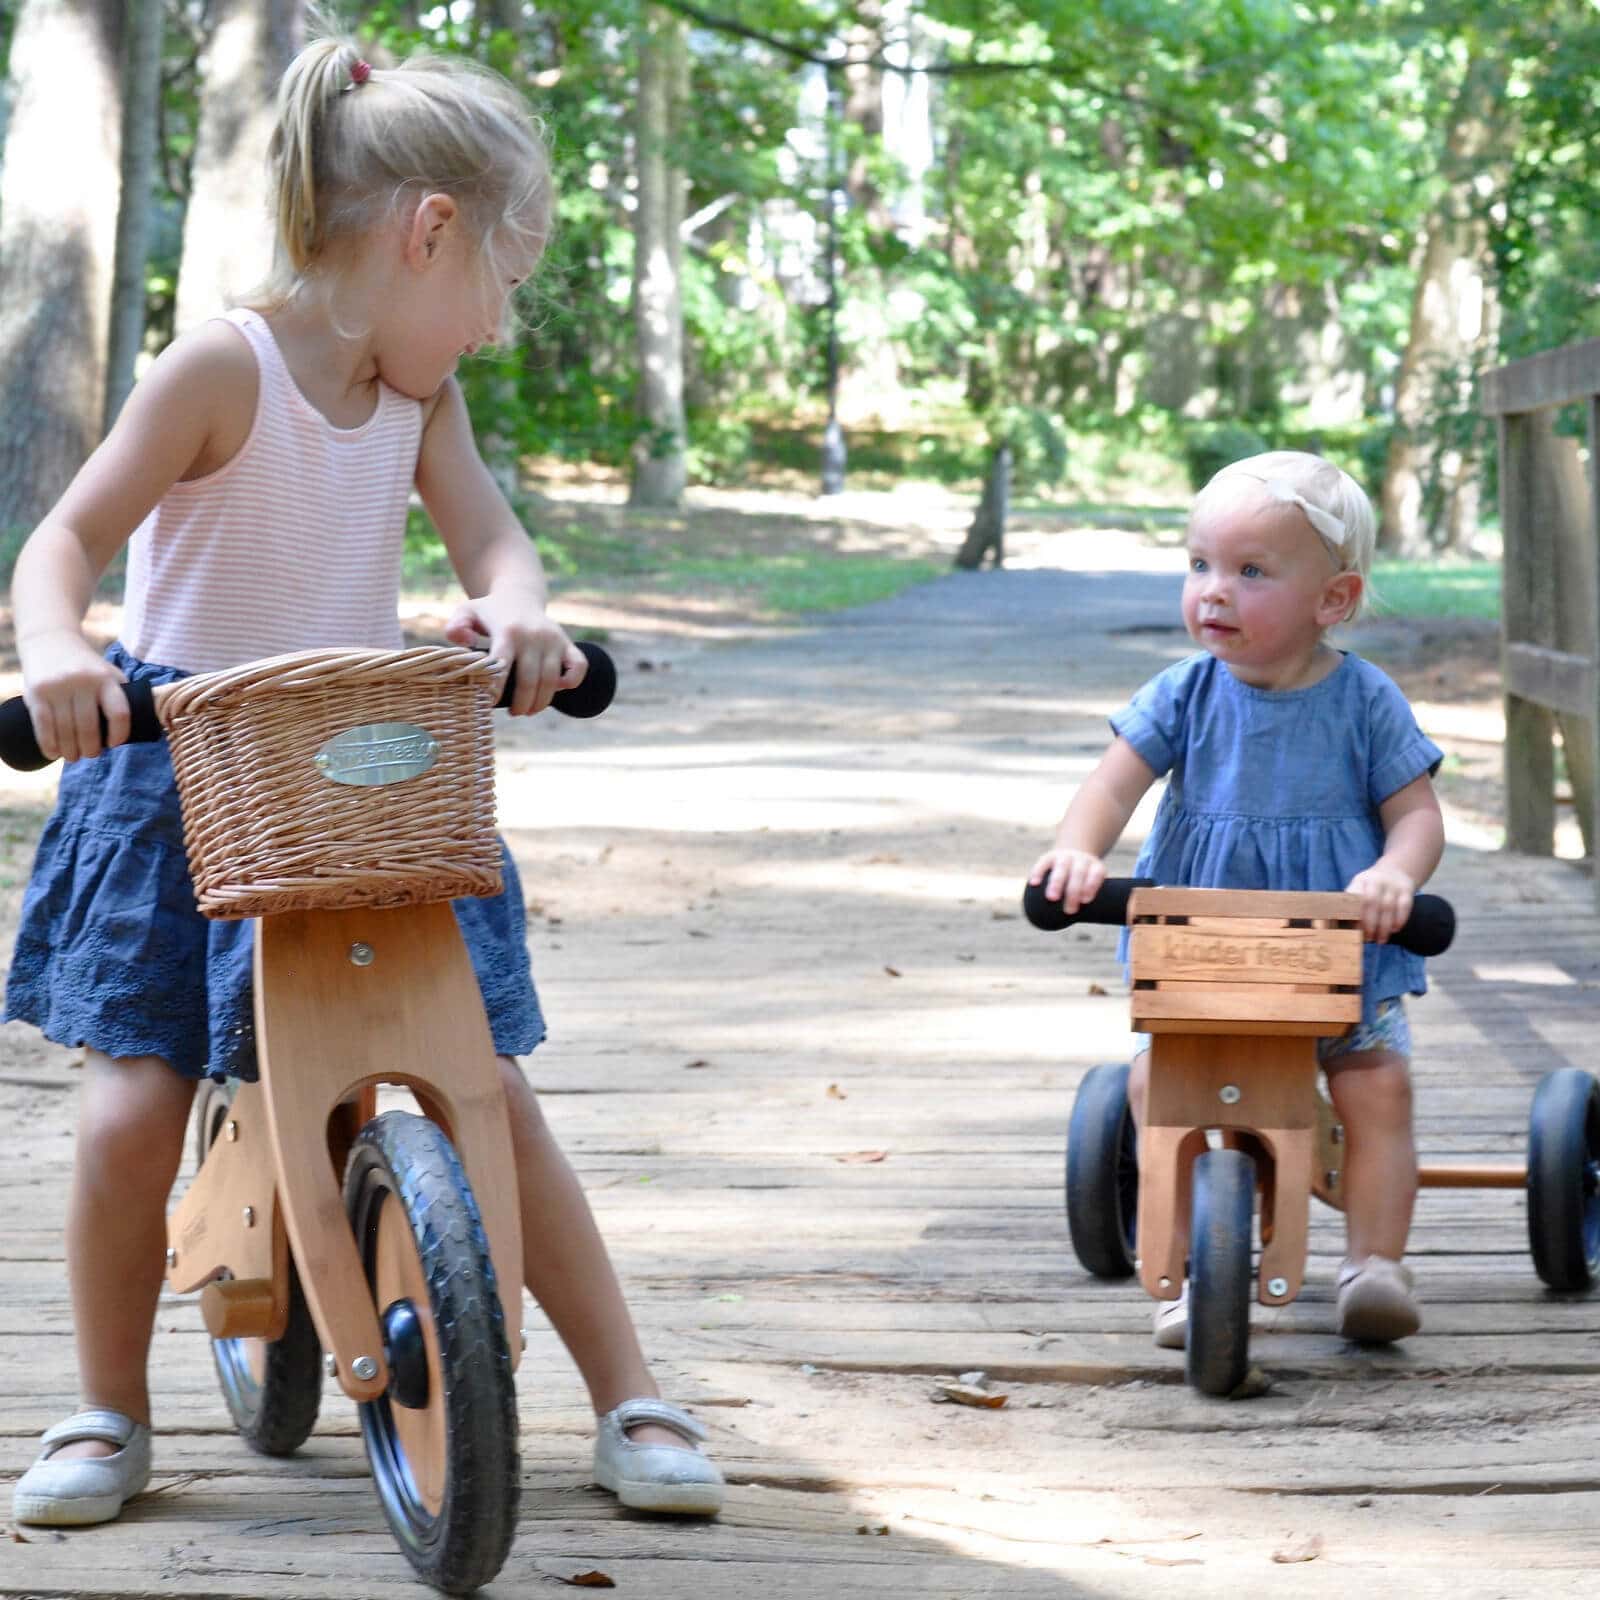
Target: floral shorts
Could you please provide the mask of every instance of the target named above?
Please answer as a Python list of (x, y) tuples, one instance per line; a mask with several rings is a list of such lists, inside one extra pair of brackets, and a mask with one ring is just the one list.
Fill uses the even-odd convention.
[(1412, 1050), (1410, 1030), (1402, 999), (1396, 997), (1378, 1003), (1372, 1023), (1356, 1022), (1343, 1034), (1317, 1040), (1317, 1060), (1325, 1066), (1335, 1063), (1342, 1057), (1358, 1052), (1382, 1050), (1390, 1051), (1409, 1062)]

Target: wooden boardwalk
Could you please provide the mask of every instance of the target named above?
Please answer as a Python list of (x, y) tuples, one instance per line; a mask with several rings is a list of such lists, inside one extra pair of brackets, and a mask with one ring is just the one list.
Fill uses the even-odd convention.
[[(1062, 1141), (1073, 1088), (1087, 1066), (1125, 1054), (1126, 1000), (1108, 931), (1037, 936), (1015, 914), (1025, 868), (1103, 738), (1103, 716), (1180, 641), (1139, 635), (1054, 640), (1048, 665), (1000, 628), (822, 630), (696, 653), (653, 650), (650, 673), (624, 652), (625, 700), (597, 725), (522, 728), (505, 736), (503, 815), (525, 873), (541, 988), (555, 1031), (528, 1069), (591, 1194), (664, 1386), (704, 1418), (734, 1488), (720, 1522), (694, 1527), (621, 1514), (585, 1480), (590, 1426), (571, 1364), (535, 1313), (520, 1381), (524, 1474), (520, 1536), (493, 1595), (551, 1593), (582, 1573), (606, 1573), (623, 1596), (694, 1597), (1118, 1597), (1132, 1594), (1461, 1597), (1589, 1595), (1600, 1556), (1600, 1300), (1552, 1297), (1531, 1272), (1520, 1192), (1426, 1191), (1412, 1238), (1426, 1331), (1394, 1352), (1359, 1353), (1330, 1332), (1340, 1219), (1319, 1211), (1303, 1298), (1256, 1323), (1253, 1351), (1271, 1391), (1248, 1402), (1205, 1401), (1182, 1386), (1180, 1357), (1153, 1349), (1139, 1288), (1093, 1281), (1072, 1260), (1060, 1208)], [(350, 1405), (330, 1386), (318, 1431), (300, 1457), (274, 1462), (247, 1453), (227, 1427), (195, 1303), (166, 1301), (157, 1324), (157, 1479), (119, 1524), (68, 1536), (8, 1526), (0, 1548), (0, 1596), (362, 1597), (419, 1592), (380, 1519)], [(1421, 1140), (1426, 1156), (1520, 1156), (1533, 1086), (1553, 1066), (1594, 1066), (1600, 944), (1589, 879), (1575, 867), (1453, 847), (1435, 885), (1458, 904), (1462, 933), (1413, 1011)], [(0, 1497), (75, 1394), (60, 1232), (71, 1149), (73, 1056), (0, 1029)], [(936, 1402), (936, 1381), (977, 1368), (1007, 1400), (1000, 1410)], [(6, 839), (10, 926), (35, 815), (21, 790)]]

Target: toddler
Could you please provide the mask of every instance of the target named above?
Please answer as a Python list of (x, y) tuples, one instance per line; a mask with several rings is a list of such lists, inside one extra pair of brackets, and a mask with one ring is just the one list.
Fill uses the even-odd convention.
[[(1188, 527), (1182, 622), (1200, 650), (1155, 676), (1111, 720), (1114, 742), (1074, 798), (1029, 879), (1072, 913), (1096, 894), (1106, 876), (1105, 860), (1145, 792), (1163, 774), (1169, 781), (1134, 871), (1167, 886), (1347, 892), (1361, 896), (1365, 952), (1362, 1018), (1339, 1037), (1320, 1040), (1317, 1049), (1347, 1141), (1345, 1174), (1347, 1257), (1338, 1272), (1337, 1317), (1340, 1334), (1358, 1341), (1389, 1342), (1418, 1331), (1422, 1319), (1403, 1258), (1417, 1186), (1409, 1071), (1410, 1037), (1402, 996), (1426, 989), (1423, 960), (1386, 941), (1407, 921), (1414, 894), (1436, 868), (1443, 849), (1443, 820), (1430, 782), (1442, 754), (1421, 732), (1403, 695), (1384, 672), (1326, 641), (1328, 629), (1357, 615), (1364, 598), (1375, 539), (1375, 519), (1367, 497), (1348, 475), (1316, 455), (1273, 451), (1234, 463), (1216, 474), (1195, 499)], [(1156, 1306), (1156, 1344), (1181, 1349), (1187, 1333), (1185, 1299)], [(1142, 1115), (1148, 1059), (1146, 1039), (1130, 1070), (1129, 1097), (1135, 1117)]]

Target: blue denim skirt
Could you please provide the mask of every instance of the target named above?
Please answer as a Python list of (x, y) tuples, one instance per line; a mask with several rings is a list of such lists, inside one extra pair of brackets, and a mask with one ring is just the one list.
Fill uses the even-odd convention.
[[(185, 1077), (257, 1077), (253, 1005), (253, 922), (209, 920), (198, 912), (183, 845), (180, 805), (165, 741), (121, 747), (63, 768), (56, 808), (44, 828), (25, 896), (7, 984), (4, 1018), (31, 1022), (56, 1044), (90, 1047), (112, 1057), (159, 1056)], [(546, 1035), (527, 954), (523, 898), (516, 868), (502, 840), (504, 888), (500, 896), (453, 901), (486, 1007), (497, 1052), (517, 1056), (531, 1051)], [(163, 684), (185, 676), (175, 669), (142, 663), (114, 643), (106, 654), (131, 679)]]

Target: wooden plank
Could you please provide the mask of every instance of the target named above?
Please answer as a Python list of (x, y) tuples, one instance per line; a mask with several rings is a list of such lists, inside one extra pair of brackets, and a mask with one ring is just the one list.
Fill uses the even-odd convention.
[(1300, 893), (1160, 887), (1136, 889), (1129, 898), (1129, 923), (1143, 917), (1182, 916), (1240, 916), (1265, 919), (1314, 918), (1360, 923), (1361, 898), (1341, 893)]
[(1501, 365), (1480, 375), (1480, 409), (1485, 416), (1503, 417), (1563, 405), (1600, 393), (1600, 338), (1591, 338)]
[(1259, 991), (1229, 992), (1210, 987), (1189, 991), (1178, 989), (1137, 989), (1129, 999), (1133, 1025), (1143, 1031), (1178, 1031), (1169, 1025), (1180, 1021), (1200, 1024), (1193, 1031), (1217, 1032), (1206, 1024), (1228, 1023), (1227, 1033), (1336, 1033), (1361, 1017), (1361, 995), (1299, 994), (1263, 985)]
[(1307, 984), (1358, 985), (1362, 982), (1363, 954), (1359, 930), (1271, 927), (1256, 920), (1240, 932), (1226, 931), (1226, 922), (1214, 922), (1199, 930), (1187, 925), (1137, 923), (1130, 928), (1130, 977), (1135, 984), (1149, 980), (1228, 983), (1240, 981), (1268, 985)]
[(1586, 717), (1594, 716), (1598, 680), (1593, 660), (1586, 657), (1533, 644), (1508, 642), (1504, 649), (1503, 674), (1507, 694), (1549, 709)]

